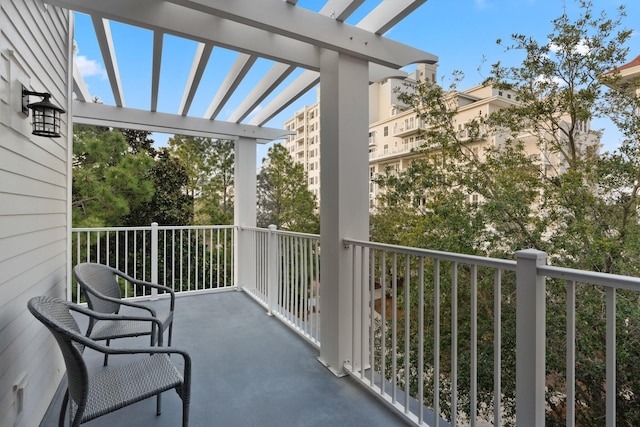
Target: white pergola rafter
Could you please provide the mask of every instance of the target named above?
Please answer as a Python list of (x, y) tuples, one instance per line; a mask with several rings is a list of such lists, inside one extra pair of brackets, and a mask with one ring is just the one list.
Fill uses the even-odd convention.
[(116, 106), (121, 107), (125, 106), (124, 96), (122, 91), (122, 87), (111, 33), (109, 21), (92, 15), (92, 20), (97, 38), (102, 54), (106, 70), (111, 86)]
[(240, 53), (237, 58), (227, 76), (220, 86), (219, 89), (207, 110), (204, 117), (212, 119), (216, 118), (223, 107), (232, 95), (235, 90), (249, 71), (257, 59), (257, 56)]
[(179, 114), (185, 116), (187, 115), (195, 95), (205, 69), (214, 47), (211, 43), (199, 43), (196, 49), (192, 66), (185, 89), (180, 107), (179, 108)]
[(164, 34), (159, 31), (154, 31), (153, 44), (152, 78), (151, 95), (151, 103), (150, 110), (153, 112), (157, 111), (157, 107), (160, 77), (163, 42)]

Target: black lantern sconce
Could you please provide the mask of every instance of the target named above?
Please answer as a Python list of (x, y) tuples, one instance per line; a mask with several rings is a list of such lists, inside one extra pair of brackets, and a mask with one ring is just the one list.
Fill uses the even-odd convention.
[[(65, 110), (51, 103), (50, 100), (51, 94), (44, 92), (37, 92), (29, 91), (22, 85), (22, 111), (25, 115), (29, 116), (29, 109), (33, 110), (32, 123), (33, 131), (31, 132), (35, 135), (56, 138), (60, 137), (60, 115), (66, 112)], [(39, 102), (29, 103), (29, 95), (38, 96), (44, 98)]]

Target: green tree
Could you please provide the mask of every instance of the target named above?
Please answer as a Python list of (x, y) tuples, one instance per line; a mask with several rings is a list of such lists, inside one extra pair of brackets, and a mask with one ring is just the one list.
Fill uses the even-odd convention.
[(209, 154), (208, 161), (210, 169), (209, 182), (204, 185), (201, 199), (202, 205), (198, 211), (199, 217), (199, 223), (213, 224), (218, 225), (227, 225), (233, 223), (233, 192), (235, 171), (234, 166), (234, 141), (230, 140), (219, 140), (214, 142), (214, 148)]
[(212, 147), (212, 142), (210, 138), (197, 137), (180, 135), (175, 135), (168, 140), (169, 150), (174, 157), (176, 157), (187, 173), (188, 179), (186, 189), (187, 194), (194, 200), (201, 195), (204, 187), (208, 182), (211, 171), (211, 168), (208, 161)]
[(230, 140), (214, 140), (207, 138), (176, 135), (168, 140), (170, 154), (177, 159), (186, 171), (188, 177), (186, 191), (193, 201), (193, 222), (199, 224), (231, 224), (233, 217), (234, 149), (234, 142)]
[(156, 152), (155, 162), (149, 173), (155, 190), (152, 199), (136, 207), (126, 218), (125, 223), (132, 226), (141, 225), (147, 226), (153, 222), (163, 225), (182, 226), (192, 224), (192, 200), (185, 190), (188, 179), (187, 173), (178, 160), (171, 156), (167, 148), (163, 147)]
[[(455, 75), (448, 91), (427, 82), (418, 85), (417, 90), (401, 97), (427, 125), (423, 158), (395, 176), (380, 176), (379, 183), (384, 187), (383, 206), (372, 220), (372, 239), (384, 238), (390, 214), (403, 219), (398, 238), (407, 239), (403, 244), (420, 244), (427, 247), (504, 257), (512, 255), (514, 250), (531, 247), (546, 251), (554, 264), (609, 273), (637, 275), (640, 244), (640, 230), (637, 201), (640, 164), (638, 100), (625, 91), (608, 91), (602, 81), (614, 87), (621, 81), (613, 70), (625, 61), (627, 50), (624, 45), (632, 33), (621, 27), (624, 7), (613, 20), (603, 13), (594, 13), (591, 1), (579, 1), (579, 16), (572, 20), (566, 12), (553, 21), (553, 31), (543, 43), (516, 33), (507, 49), (525, 55), (521, 65), (508, 68), (496, 63), (486, 84), (511, 93), (519, 103), (486, 116), (479, 116), (466, 123), (467, 135), (461, 140), (457, 129), (459, 75)], [(582, 425), (598, 425), (604, 412), (604, 366), (605, 330), (602, 289), (578, 286), (577, 325), (577, 422)], [(617, 316), (619, 321), (617, 424), (636, 425), (640, 422), (637, 397), (632, 391), (640, 388), (639, 350), (630, 337), (640, 333), (640, 313), (637, 295), (619, 291)], [(565, 402), (556, 398), (565, 388), (565, 284), (549, 281), (547, 311), (548, 425), (564, 425)], [(618, 151), (599, 155), (596, 144), (598, 135), (588, 130), (590, 119), (605, 114), (612, 118), (627, 139)], [(532, 139), (537, 152), (557, 156), (556, 169), (547, 170), (525, 145)], [(514, 325), (513, 298), (504, 298), (503, 317), (505, 324)], [(490, 399), (491, 380), (480, 376), (479, 395)], [(512, 353), (505, 351), (504, 372), (514, 367)], [(498, 143), (487, 147), (480, 144), (487, 134)], [(480, 285), (480, 299), (490, 300), (489, 290)], [(504, 385), (505, 397), (513, 396), (512, 388)], [(477, 195), (478, 203), (469, 202), (472, 195)], [(478, 328), (489, 329), (485, 320)], [(492, 357), (481, 352), (480, 359)]]
[(90, 227), (123, 225), (123, 219), (133, 209), (150, 200), (154, 193), (154, 189), (148, 174), (154, 162), (146, 153), (134, 154), (130, 152), (126, 140), (120, 131), (98, 127), (75, 125), (74, 129), (72, 203), (73, 227)]
[(319, 233), (319, 217), (317, 213), (317, 205), (315, 197), (308, 189), (307, 185), (308, 179), (302, 164), (295, 163), (284, 146), (280, 144), (275, 144), (268, 149), (267, 158), (263, 159), (262, 168), (258, 175), (257, 181), (258, 189), (258, 204), (257, 221), (259, 227), (266, 227), (272, 224), (286, 230), (310, 233)]

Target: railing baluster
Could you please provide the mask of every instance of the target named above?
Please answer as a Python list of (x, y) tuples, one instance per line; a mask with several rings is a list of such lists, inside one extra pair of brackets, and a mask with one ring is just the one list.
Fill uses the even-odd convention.
[(404, 388), (405, 400), (404, 407), (405, 413), (409, 413), (410, 391), (410, 321), (410, 256), (405, 254), (405, 273), (403, 287), (404, 285), (404, 308), (403, 306), (404, 314), (404, 340), (405, 344), (404, 353)]
[[(424, 421), (424, 406), (422, 396), (424, 396), (424, 318), (425, 294), (424, 283), (425, 279), (424, 274), (424, 257), (419, 257), (418, 288), (419, 307), (418, 314), (418, 399), (418, 421), (421, 425)], [(434, 305), (434, 315), (439, 312), (439, 303)], [(437, 348), (434, 352), (434, 357), (437, 357), (438, 351)], [(433, 363), (436, 367), (439, 364)], [(433, 376), (437, 378), (437, 373)], [(439, 282), (439, 278), (438, 276), (437, 282)]]
[[(434, 372), (433, 376), (434, 392), (434, 404), (433, 402), (434, 420), (433, 425), (436, 427), (440, 425), (440, 419), (439, 415), (440, 409), (440, 353), (440, 260), (434, 258), (434, 327)], [(421, 343), (419, 348), (421, 361), (418, 368), (423, 369), (422, 355), (423, 349), (423, 326), (424, 322), (423, 315), (424, 296), (423, 279), (420, 281), (420, 317), (419, 321), (420, 327), (420, 339)], [(419, 399), (420, 421), (423, 417), (423, 408), (422, 399)], [(421, 258), (420, 271), (420, 276), (423, 278), (423, 258)], [(420, 378), (420, 385), (424, 380)], [(418, 396), (423, 396), (422, 391)]]
[(477, 401), (478, 397), (477, 392), (477, 374), (478, 364), (477, 341), (477, 266), (472, 263), (471, 268), (470, 296), (471, 298), (471, 337), (470, 341), (471, 351), (471, 371), (470, 376), (471, 380), (470, 405), (470, 423), (472, 427), (477, 426)]
[(387, 284), (386, 271), (386, 251), (382, 249), (381, 254), (381, 339), (381, 350), (380, 354), (381, 374), (381, 394), (384, 395), (386, 387), (386, 344), (387, 321), (386, 314), (386, 289)]
[(392, 389), (392, 403), (396, 404), (397, 400), (398, 374), (397, 367), (397, 289), (397, 253), (393, 251), (392, 260), (392, 346), (391, 350), (392, 358), (392, 381), (391, 385)]
[(375, 250), (371, 249), (369, 252), (369, 280), (370, 284), (369, 295), (369, 315), (368, 313), (369, 320), (368, 324), (369, 330), (369, 368), (370, 376), (369, 381), (372, 386), (376, 383), (374, 382), (375, 366), (375, 335), (374, 337), (375, 329), (375, 303), (376, 299), (375, 290)]
[(451, 293), (451, 363), (451, 425), (457, 425), (458, 403), (458, 263), (454, 261), (451, 264), (451, 277), (452, 275)]
[(502, 346), (501, 323), (501, 298), (502, 294), (501, 285), (501, 270), (497, 269), (494, 272), (494, 409), (494, 425), (497, 426), (501, 425), (502, 390), (501, 385), (502, 359), (501, 344)]
[(565, 404), (566, 410), (566, 427), (575, 427), (575, 399), (576, 401), (575, 386), (576, 380), (575, 373), (576, 351), (576, 281), (566, 280), (566, 318), (567, 322), (566, 329), (567, 336), (566, 349), (567, 352), (566, 357), (566, 400)]
[(616, 374), (616, 289), (613, 287), (607, 287), (606, 290), (606, 423), (607, 427), (615, 427), (616, 423), (616, 399), (617, 395)]

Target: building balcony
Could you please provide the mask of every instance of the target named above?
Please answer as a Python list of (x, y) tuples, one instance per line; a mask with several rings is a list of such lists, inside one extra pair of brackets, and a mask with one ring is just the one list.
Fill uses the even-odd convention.
[(416, 120), (411, 123), (406, 123), (402, 125), (395, 125), (392, 130), (392, 135), (395, 137), (404, 137), (412, 135), (418, 133), (418, 131), (426, 129), (422, 120)]
[(424, 144), (424, 140), (419, 140), (409, 143), (398, 143), (398, 145), (390, 147), (385, 149), (380, 147), (380, 144), (378, 144), (378, 150), (372, 151), (369, 154), (369, 160), (379, 160), (390, 159), (398, 157), (402, 157), (407, 155), (420, 148)]
[[(193, 358), (192, 425), (326, 425), (503, 425), (513, 423), (526, 426), (544, 422), (547, 400), (551, 395), (571, 426), (577, 412), (590, 404), (576, 398), (582, 375), (599, 377), (606, 397), (606, 425), (615, 425), (616, 399), (624, 398), (616, 385), (616, 351), (623, 340), (616, 337), (617, 296), (640, 292), (640, 279), (545, 265), (546, 253), (532, 250), (517, 251), (513, 261), (344, 239), (342, 243), (352, 274), (349, 289), (341, 289), (339, 309), (332, 308), (320, 276), (320, 236), (264, 229), (237, 227), (152, 227), (74, 230), (72, 263), (87, 261), (107, 263), (145, 280), (155, 279), (178, 292), (173, 344), (190, 352)], [(166, 393), (163, 415), (156, 418), (152, 399), (95, 421), (91, 425), (120, 425), (121, 420), (136, 420), (136, 425), (155, 426), (176, 425), (181, 414), (179, 398)], [(603, 320), (602, 331), (577, 331), (581, 295), (590, 288), (601, 296)], [(576, 336), (587, 333), (597, 334), (603, 371), (582, 373), (575, 369), (580, 353)], [(548, 339), (547, 304), (566, 313), (561, 338)], [(322, 345), (345, 345), (343, 366), (323, 366)], [(544, 365), (548, 354), (562, 354), (567, 362), (565, 371), (549, 373)], [(56, 417), (60, 402), (54, 400), (43, 426)], [(137, 294), (135, 289), (124, 289), (126, 296), (141, 299), (163, 296)], [(339, 337), (324, 327), (336, 319), (339, 323)], [(81, 303), (75, 285), (69, 284), (72, 297)]]

